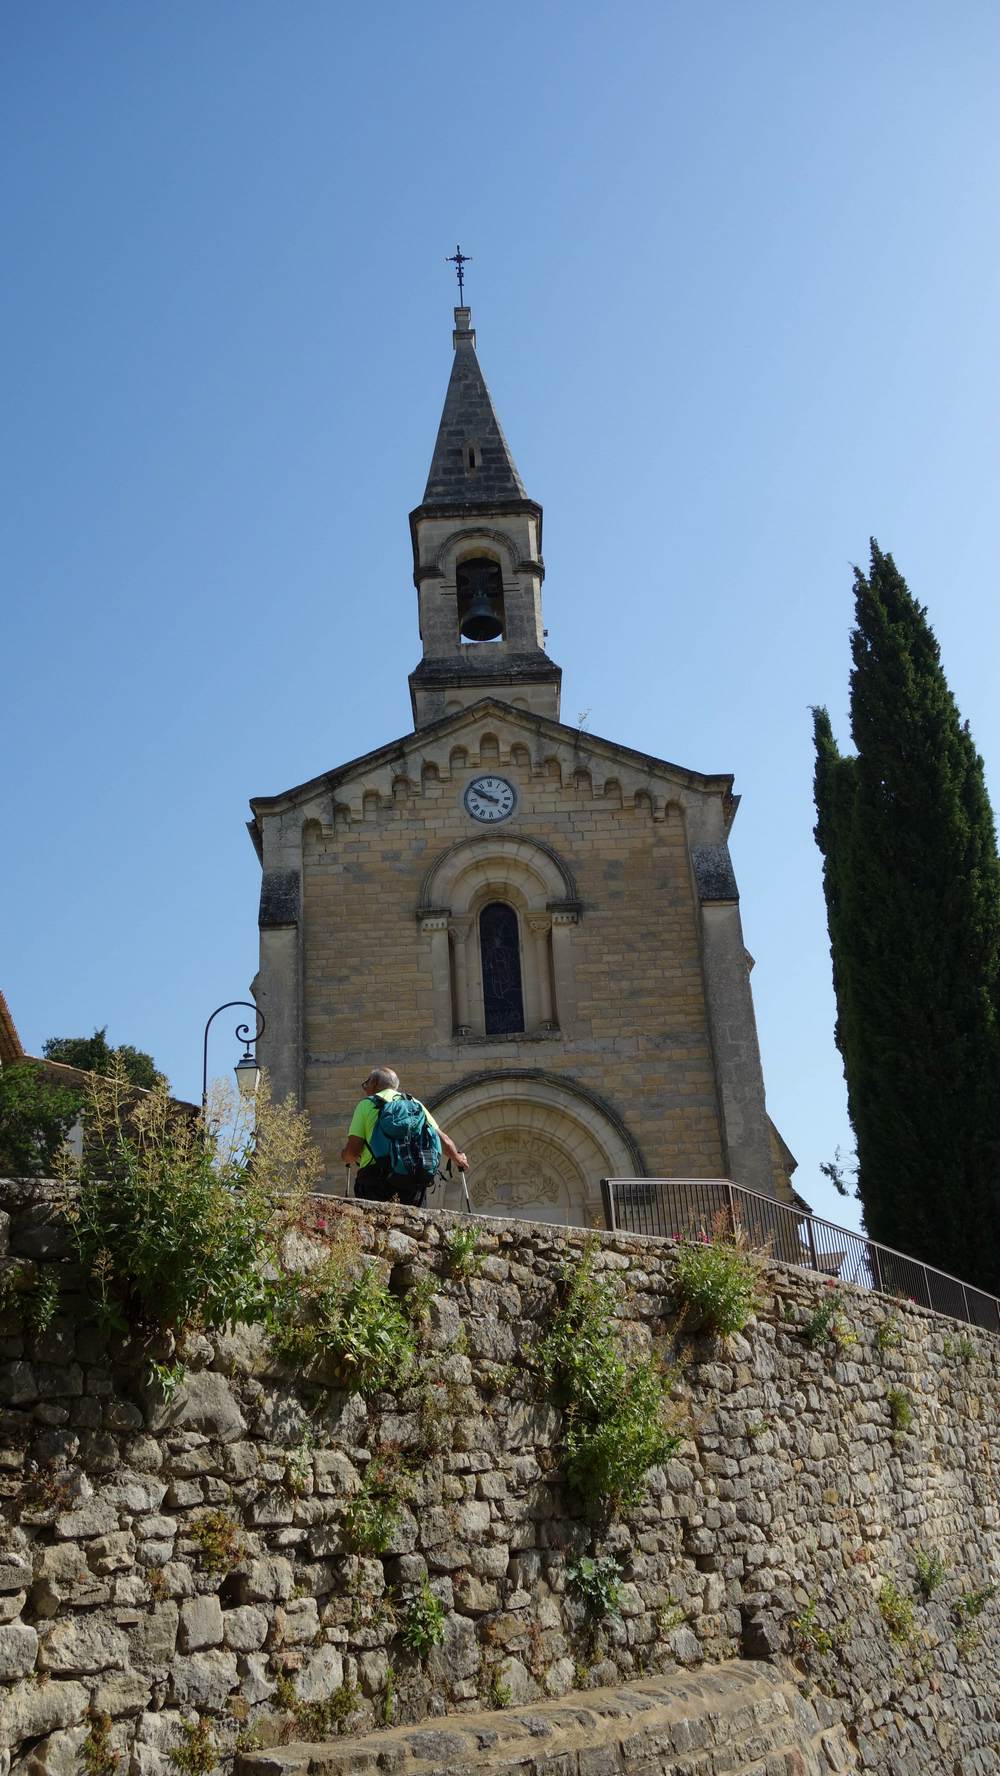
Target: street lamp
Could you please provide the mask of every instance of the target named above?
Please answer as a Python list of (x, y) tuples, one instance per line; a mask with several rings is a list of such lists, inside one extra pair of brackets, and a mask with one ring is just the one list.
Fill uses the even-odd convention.
[(244, 1052), (234, 1069), (241, 1100), (250, 1100), (255, 1096), (260, 1078), (260, 1070), (255, 1053), (250, 1053), (265, 1030), (265, 1019), (257, 1006), (248, 1002), (233, 1001), (219, 1006), (208, 1018), (204, 1031), (203, 1054), (202, 1113), (207, 1109), (208, 1085), (208, 1037), (209, 1029), (216, 1016), (227, 1009), (236, 1008), (250, 1009), (254, 1012), (256, 1021), (255, 1033), (251, 1036), (248, 1023), (240, 1023), (235, 1030), (236, 1040), (244, 1045)]

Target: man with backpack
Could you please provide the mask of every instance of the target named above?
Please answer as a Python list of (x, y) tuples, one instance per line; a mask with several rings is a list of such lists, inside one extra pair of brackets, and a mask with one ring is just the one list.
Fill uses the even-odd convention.
[(354, 1192), (357, 1198), (382, 1201), (396, 1200), (412, 1206), (423, 1206), (426, 1192), (436, 1175), (443, 1151), (462, 1173), (468, 1169), (468, 1161), (420, 1101), (400, 1092), (398, 1075), (386, 1066), (372, 1069), (361, 1086), (365, 1095), (355, 1107), (341, 1160), (357, 1167)]

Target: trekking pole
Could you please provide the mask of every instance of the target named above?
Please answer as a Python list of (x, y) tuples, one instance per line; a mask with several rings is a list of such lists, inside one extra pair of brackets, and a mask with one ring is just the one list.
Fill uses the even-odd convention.
[(351, 1175), (351, 1167), (348, 1163), (345, 1168), (345, 1179), (344, 1198), (346, 1199), (350, 1197)]
[(466, 1213), (471, 1215), (473, 1212), (467, 1179), (467, 1172), (460, 1169), (460, 1174), (464, 1196)]

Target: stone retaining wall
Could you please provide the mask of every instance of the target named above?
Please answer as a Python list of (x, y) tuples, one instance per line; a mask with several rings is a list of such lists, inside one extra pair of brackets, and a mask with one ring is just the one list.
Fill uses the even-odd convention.
[[(1000, 1341), (905, 1305), (847, 1289), (842, 1341), (809, 1346), (801, 1327), (825, 1296), (821, 1280), (790, 1268), (766, 1266), (758, 1317), (726, 1346), (677, 1332), (672, 1244), (600, 1234), (597, 1260), (621, 1279), (621, 1328), (636, 1344), (683, 1356), (690, 1435), (674, 1459), (650, 1473), (644, 1503), (608, 1526), (583, 1519), (560, 1482), (561, 1415), (537, 1389), (529, 1354), (552, 1311), (563, 1266), (582, 1252), (581, 1231), (513, 1222), (480, 1222), (483, 1265), (466, 1280), (450, 1275), (441, 1241), (456, 1217), (323, 1201), (314, 1213), (335, 1228), (349, 1221), (398, 1287), (426, 1271), (436, 1282), (416, 1386), (369, 1400), (331, 1388), (309, 1389), (276, 1359), (260, 1327), (187, 1340), (188, 1379), (168, 1401), (149, 1379), (149, 1350), (103, 1339), (89, 1320), (52, 1187), (6, 1184), (0, 1200), (10, 1217), (10, 1258), (57, 1275), (60, 1311), (42, 1334), (25, 1327), (15, 1301), (1, 1322), (0, 1461), (6, 1535), (0, 1554), (0, 1721), (19, 1776), (67, 1776), (85, 1746), (90, 1774), (168, 1776), (196, 1724), (223, 1760), (321, 1730), (324, 1738), (507, 1702), (513, 1707), (621, 1684), (761, 1658), (812, 1697), (827, 1733), (842, 1724), (851, 1767), (892, 1776), (971, 1776), (1000, 1768), (999, 1606), (986, 1592), (997, 1577), (998, 1502), (992, 1447), (1000, 1420)], [(410, 1455), (419, 1477), (389, 1548), (380, 1559), (345, 1551), (344, 1510), (379, 1447)], [(567, 1564), (582, 1551), (614, 1555), (624, 1569), (619, 1615), (594, 1626), (567, 1584)], [(445, 1609), (445, 1641), (422, 1663), (400, 1647), (400, 1609), (424, 1574)], [(920, 1596), (915, 1561), (920, 1549), (939, 1551), (947, 1573), (928, 1602)], [(297, 1239), (299, 1263), (315, 1262), (327, 1236), (320, 1226)], [(893, 1428), (893, 1393), (912, 1402), (912, 1428)], [(904, 1639), (887, 1582), (913, 1613)]]

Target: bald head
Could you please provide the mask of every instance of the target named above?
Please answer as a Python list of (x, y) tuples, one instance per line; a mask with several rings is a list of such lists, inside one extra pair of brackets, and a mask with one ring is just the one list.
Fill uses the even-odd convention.
[(380, 1066), (372, 1069), (369, 1074), (365, 1085), (373, 1092), (390, 1089), (399, 1090), (399, 1078), (395, 1071), (388, 1067)]

